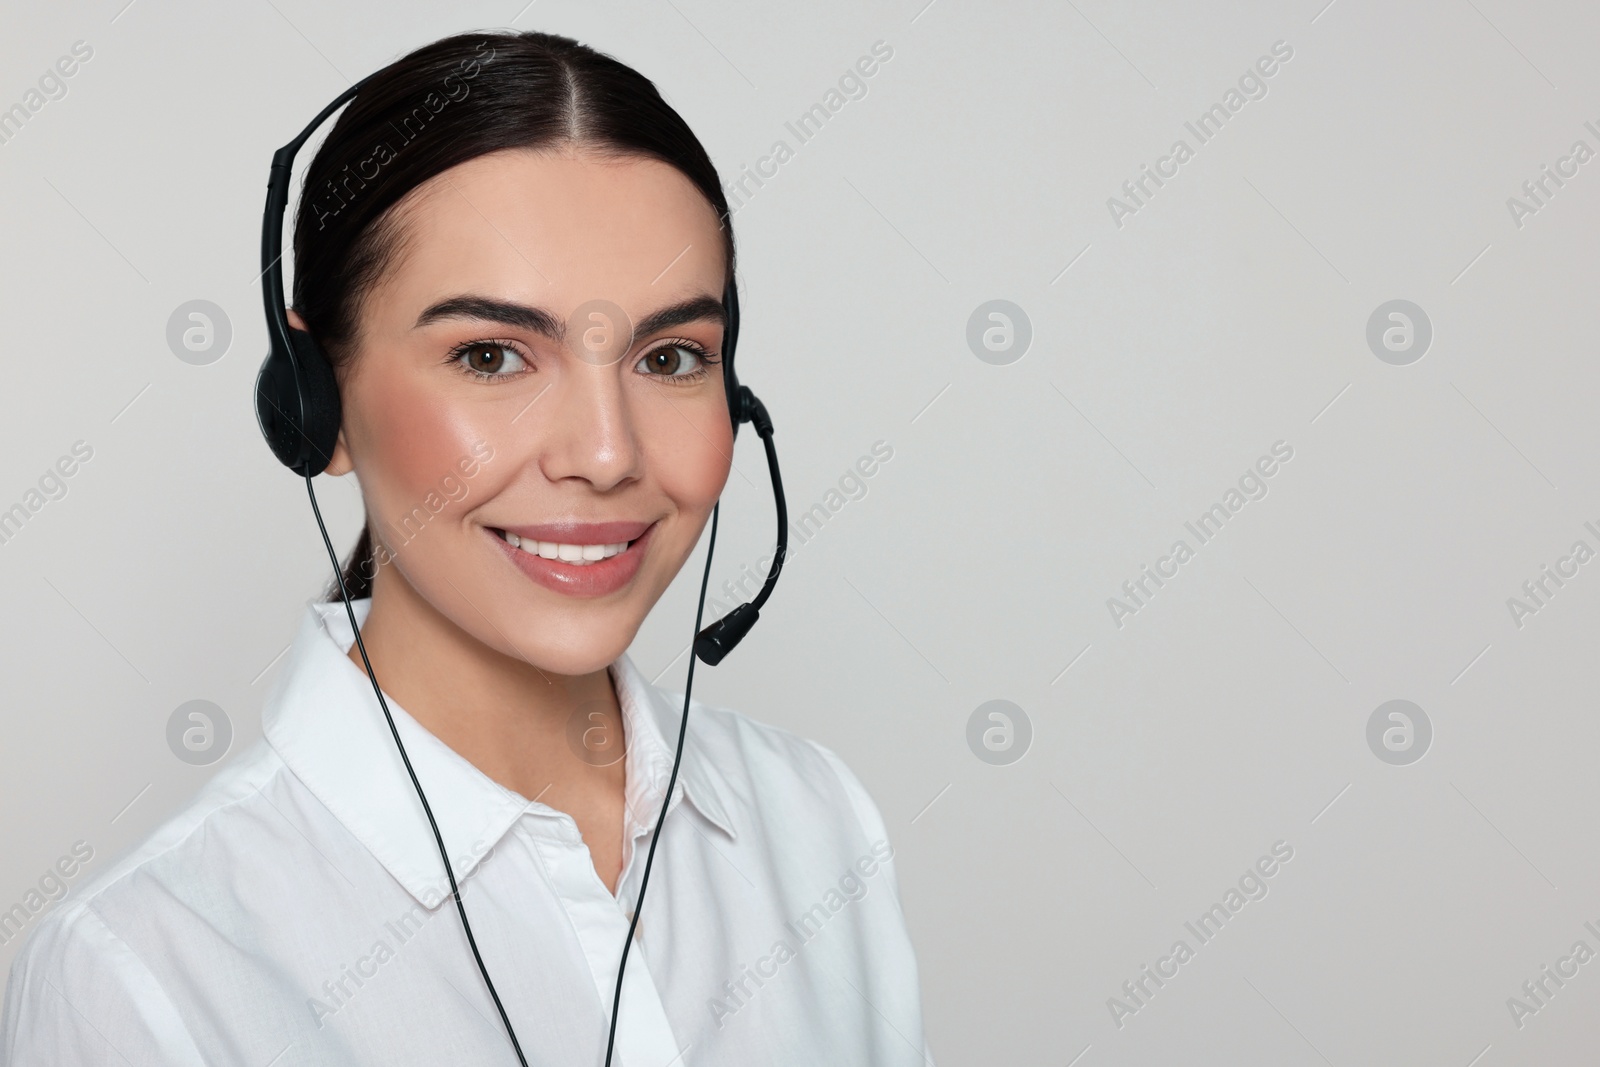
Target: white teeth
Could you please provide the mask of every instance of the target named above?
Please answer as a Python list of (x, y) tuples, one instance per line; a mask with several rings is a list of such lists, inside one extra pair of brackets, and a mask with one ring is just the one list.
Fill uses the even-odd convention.
[(509, 544), (531, 554), (547, 559), (554, 559), (579, 565), (593, 563), (622, 553), (629, 546), (627, 541), (610, 544), (575, 544), (537, 541), (532, 539), (524, 539), (506, 530), (503, 537)]

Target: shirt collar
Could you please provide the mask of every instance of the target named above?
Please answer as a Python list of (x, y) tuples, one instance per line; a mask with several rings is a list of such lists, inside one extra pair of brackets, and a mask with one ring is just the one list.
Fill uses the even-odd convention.
[[(310, 602), (284, 666), (262, 708), (263, 735), (306, 786), (418, 901), (431, 909), (448, 898), (449, 886), (441, 871), (437, 845), (366, 674), (347, 655), (354, 639), (343, 602)], [(500, 786), (417, 722), (386, 692), (384, 697), (448, 849), (458, 883), (464, 882), (523, 813), (554, 815), (553, 809)], [(622, 713), (627, 744), (625, 793), (629, 838), (653, 828), (670, 771), (682, 707), (648, 681), (625, 652), (609, 666)], [(733, 837), (719, 772), (695, 745), (696, 731), (690, 728), (673, 805), (686, 796), (706, 819)], [(371, 608), (370, 597), (350, 602), (359, 626)]]
[[(664, 692), (648, 681), (625, 652), (609, 668), (622, 713), (627, 747), (626, 802), (630, 818), (630, 836), (653, 829), (670, 774), (682, 716), (682, 698)], [(679, 771), (679, 787), (702, 815), (731, 837), (738, 836), (728, 813), (721, 776), (705, 752), (699, 747), (691, 713), (691, 727)]]

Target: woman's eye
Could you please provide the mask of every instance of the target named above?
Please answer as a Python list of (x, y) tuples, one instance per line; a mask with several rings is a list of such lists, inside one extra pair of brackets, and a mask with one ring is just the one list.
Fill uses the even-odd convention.
[(642, 357), (639, 366), (644, 373), (673, 377), (683, 377), (693, 375), (704, 364), (704, 356), (693, 348), (680, 344), (667, 344), (652, 350)]
[(455, 350), (454, 357), (464, 370), (482, 377), (503, 377), (520, 370), (525, 366), (525, 361), (511, 346), (499, 342), (487, 341), (470, 343)]

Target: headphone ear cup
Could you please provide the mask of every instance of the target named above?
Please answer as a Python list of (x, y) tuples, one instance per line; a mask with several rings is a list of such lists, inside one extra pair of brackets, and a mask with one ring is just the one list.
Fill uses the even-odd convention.
[(290, 327), (288, 333), (293, 353), (286, 352), (276, 340), (258, 375), (256, 390), (257, 423), (277, 459), (303, 478), (321, 473), (330, 464), (341, 423), (341, 406), (336, 377), (330, 362), (310, 333)]

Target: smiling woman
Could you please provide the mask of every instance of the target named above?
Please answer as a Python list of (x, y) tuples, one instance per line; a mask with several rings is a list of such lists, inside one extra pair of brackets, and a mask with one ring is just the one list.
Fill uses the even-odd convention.
[[(737, 314), (729, 208), (704, 147), (643, 75), (568, 38), (533, 32), (460, 35), (422, 47), (361, 82), (309, 165), (293, 234), (294, 295), (284, 317), (280, 273), (264, 273), (272, 332), (294, 356), (292, 379), (262, 374), (263, 428), (279, 457), (304, 476), (355, 474), (368, 522), (328, 596), (312, 601), (262, 714), (263, 736), (149, 837), (42, 920), (13, 965), (0, 1041), (3, 1062), (212, 1064), (597, 1063), (614, 1052), (630, 1067), (926, 1063), (918, 981), (883, 818), (856, 776), (827, 747), (656, 687), (627, 655), (637, 631), (714, 520), (741, 420), (757, 426), (781, 497), (766, 411), (731, 373)], [(882, 854), (874, 889), (837, 912), (756, 998), (728, 1008), (729, 989), (865, 853)], [(283, 435), (272, 397), (328, 425)], [(283, 204), (296, 141), (279, 153), (268, 209)], [(373, 165), (373, 146), (416, 115), (415, 136)], [(305, 407), (317, 367), (327, 376), (323, 407)], [(458, 87), (447, 109), (427, 101), (445, 83)], [(393, 916), (418, 915), (399, 937)]]

